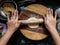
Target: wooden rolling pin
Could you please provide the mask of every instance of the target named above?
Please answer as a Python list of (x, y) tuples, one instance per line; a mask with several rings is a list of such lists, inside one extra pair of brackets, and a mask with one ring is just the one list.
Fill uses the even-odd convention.
[(23, 24), (35, 23), (43, 23), (43, 19), (41, 17), (40, 19), (34, 20), (19, 20), (19, 22), (21, 22)]

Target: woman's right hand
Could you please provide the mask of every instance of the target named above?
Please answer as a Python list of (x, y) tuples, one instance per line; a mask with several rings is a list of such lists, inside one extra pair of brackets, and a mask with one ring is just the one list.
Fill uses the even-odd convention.
[(57, 14), (55, 12), (55, 16), (53, 16), (53, 9), (48, 8), (47, 11), (47, 13), (44, 17), (44, 22), (46, 27), (49, 31), (55, 29), (56, 29), (56, 18)]
[(53, 10), (49, 8), (48, 7), (46, 16), (44, 16), (44, 19), (45, 25), (47, 29), (50, 33), (55, 43), (55, 45), (60, 45), (60, 38), (58, 33), (56, 29), (56, 19), (57, 15), (55, 11), (55, 16), (53, 16)]
[(19, 26), (21, 22), (18, 21), (18, 11), (16, 9), (12, 14), (11, 19), (8, 14), (7, 16), (7, 20), (8, 18), (7, 24), (8, 30), (11, 31), (15, 32)]

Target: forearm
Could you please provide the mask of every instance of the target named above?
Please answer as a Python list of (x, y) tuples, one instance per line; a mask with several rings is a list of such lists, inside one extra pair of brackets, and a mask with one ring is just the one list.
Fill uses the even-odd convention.
[(11, 18), (8, 14), (7, 17), (7, 27), (8, 27), (7, 31), (0, 40), (0, 45), (6, 45), (12, 35), (20, 25), (20, 22), (18, 22), (18, 11), (16, 10), (12, 13)]
[(0, 40), (0, 45), (6, 45), (10, 38), (14, 32), (8, 30), (2, 37)]
[(51, 34), (54, 41), (56, 45), (60, 45), (60, 38), (58, 33), (56, 29), (54, 28), (50, 29), (49, 30), (50, 34)]

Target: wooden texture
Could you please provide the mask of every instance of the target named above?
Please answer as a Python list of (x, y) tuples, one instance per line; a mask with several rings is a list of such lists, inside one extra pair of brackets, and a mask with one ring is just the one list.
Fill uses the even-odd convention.
[[(48, 35), (46, 29), (44, 25), (44, 23), (40, 23), (42, 24), (37, 24), (40, 26), (37, 28), (30, 28), (28, 25), (30, 24), (24, 25), (23, 24), (20, 28), (21, 33), (27, 38), (33, 40), (40, 40), (45, 39)], [(20, 17), (19, 15), (20, 20), (26, 20), (32, 17), (34, 17), (38, 19), (40, 18), (45, 19), (43, 17), (46, 13), (47, 7), (44, 6), (39, 4), (34, 4), (27, 6), (22, 12), (21, 10)], [(32, 25), (33, 25), (33, 24), (32, 23)]]

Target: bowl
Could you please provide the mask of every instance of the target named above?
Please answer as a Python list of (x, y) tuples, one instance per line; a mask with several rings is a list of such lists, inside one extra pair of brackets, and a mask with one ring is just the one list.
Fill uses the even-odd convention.
[[(3, 19), (6, 20), (6, 16), (8, 15), (12, 15), (12, 11), (13, 13), (17, 8), (18, 10), (17, 5), (15, 2), (11, 1), (4, 1), (6, 2), (2, 2), (0, 5), (0, 11), (1, 15), (0, 16), (2, 21)], [(3, 14), (2, 15), (2, 13), (3, 13)]]

